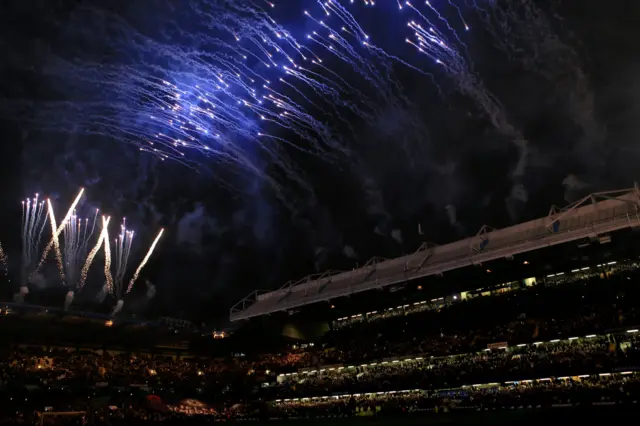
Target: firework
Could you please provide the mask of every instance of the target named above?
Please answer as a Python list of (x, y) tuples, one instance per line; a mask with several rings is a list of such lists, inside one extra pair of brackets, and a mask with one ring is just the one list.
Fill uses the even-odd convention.
[(110, 241), (108, 233), (108, 229), (106, 225), (105, 219), (103, 217), (103, 223), (104, 235), (105, 235), (103, 239), (104, 245), (105, 261), (104, 268), (107, 290), (108, 288), (111, 292), (113, 288), (113, 279), (111, 271), (111, 254)]
[[(352, 151), (326, 118), (327, 113), (353, 132), (351, 120), (342, 113), (345, 108), (353, 115), (373, 123), (388, 105), (406, 104), (400, 85), (389, 77), (392, 69), (389, 58), (371, 46), (350, 47), (349, 41), (338, 32), (327, 35), (314, 32), (298, 40), (256, 3), (232, 0), (223, 6), (197, 1), (179, 9), (168, 21), (158, 17), (158, 31), (142, 34), (134, 23), (105, 11), (93, 9), (82, 11), (83, 22), (93, 22), (117, 36), (96, 39), (85, 25), (79, 25), (74, 33), (84, 40), (122, 52), (129, 59), (121, 63), (105, 62), (84, 50), (70, 60), (60, 57), (52, 58), (46, 72), (55, 78), (71, 100), (63, 105), (43, 106), (35, 119), (49, 130), (76, 133), (85, 131), (119, 139), (165, 160), (172, 159), (191, 165), (202, 163), (201, 158), (220, 166), (216, 170), (239, 169), (264, 179), (278, 194), (282, 193), (279, 183), (264, 171), (263, 160), (267, 160), (279, 176), (284, 176), (306, 190), (312, 191), (305, 178), (294, 165), (284, 148), (290, 148), (331, 161), (349, 155)], [(327, 66), (322, 56), (340, 58), (348, 63), (360, 80), (368, 82), (367, 92), (360, 83), (350, 83), (341, 71)], [(332, 42), (339, 48), (324, 49)], [(91, 102), (73, 102), (91, 97)], [(65, 86), (71, 75), (74, 84)]]
[(56, 251), (56, 256), (61, 276), (64, 282), (64, 270), (62, 262), (62, 257), (59, 248), (59, 237), (68, 223), (84, 193), (84, 188), (82, 188), (77, 195), (66, 214), (59, 226), (56, 226), (55, 216), (49, 200), (48, 203), (48, 209), (52, 226), (52, 238), (45, 248), (42, 255), (41, 259), (36, 268), (36, 273), (44, 263), (52, 246)]
[(110, 217), (106, 217), (102, 216), (102, 229), (99, 237), (97, 242), (87, 256), (83, 267), (81, 271), (78, 286), (79, 290), (83, 287), (86, 281), (88, 272), (95, 257), (99, 251), (103, 244), (103, 241), (108, 238), (108, 228)]
[[(202, 2), (182, 8), (178, 15), (152, 36), (144, 35), (120, 17), (96, 9), (83, 10), (86, 20), (99, 22), (123, 36), (92, 41), (120, 51), (146, 52), (154, 59), (134, 58), (126, 63), (107, 63), (83, 54), (81, 64), (56, 57), (46, 71), (54, 76), (74, 76), (74, 87), (62, 87), (73, 101), (103, 90), (104, 96), (91, 103), (68, 102), (62, 118), (61, 104), (41, 109), (42, 114), (36, 120), (43, 124), (54, 116), (62, 119), (55, 127), (45, 124), (51, 130), (64, 132), (67, 125), (75, 132), (86, 131), (120, 139), (156, 156), (163, 160), (172, 159), (191, 165), (201, 162), (198, 157), (205, 156), (212, 162), (268, 178), (256, 159), (256, 152), (260, 152), (277, 167), (286, 169), (287, 175), (304, 186), (307, 182), (294, 171), (280, 145), (285, 144), (312, 155), (321, 155), (328, 150), (341, 149), (340, 141), (326, 124), (307, 111), (300, 103), (281, 93), (274, 84), (299, 68), (298, 61), (303, 61), (303, 47), (272, 19), (258, 8), (251, 8), (241, 1), (229, 3), (231, 9)], [(196, 19), (202, 27), (196, 32), (185, 31), (186, 25)], [(185, 47), (198, 39), (207, 50), (195, 50)], [(76, 34), (82, 38), (93, 37), (86, 27), (81, 26)], [(178, 44), (171, 33), (180, 31), (187, 38)], [(158, 62), (168, 63), (169, 68), (157, 67)], [(303, 139), (305, 144), (291, 142)], [(330, 96), (338, 96), (333, 88)], [(278, 185), (275, 181), (267, 179), (273, 185)]]
[[(315, 115), (329, 113), (349, 127), (341, 107), (372, 124), (384, 113), (386, 105), (408, 105), (402, 84), (393, 75), (393, 64), (398, 63), (431, 78), (433, 70), (419, 61), (413, 61), (377, 46), (355, 16), (367, 12), (355, 9), (350, 11), (338, 0), (318, 2), (315, 10), (300, 10), (302, 17), (318, 27), (297, 38), (271, 15), (277, 11), (274, 5), (263, 10), (264, 3), (238, 0), (219, 5), (214, 2), (194, 1), (167, 16), (162, 14), (164, 3), (159, 3), (154, 19), (158, 30), (140, 32), (135, 18), (116, 15), (101, 9), (84, 9), (76, 15), (81, 19), (71, 36), (123, 53), (126, 61), (107, 63), (87, 51), (73, 52), (73, 61), (62, 57), (52, 58), (46, 71), (56, 77), (62, 76), (71, 84), (62, 86), (74, 100), (91, 96), (91, 103), (67, 102), (64, 120), (50, 121), (52, 117), (61, 118), (60, 105), (44, 114), (41, 123), (54, 123), (58, 131), (73, 127), (74, 132), (83, 130), (121, 139), (161, 158), (193, 163), (191, 152), (198, 152), (222, 164), (238, 166), (252, 173), (260, 173), (251, 155), (254, 150), (263, 151), (275, 164), (288, 169), (288, 165), (277, 145), (286, 144), (315, 155), (323, 155), (328, 151), (350, 152), (334, 130)], [(398, 2), (399, 20), (411, 13), (416, 19), (409, 27), (413, 46), (451, 74), (467, 73), (466, 45), (456, 29), (458, 23), (463, 33), (470, 30), (460, 8), (452, 2), (439, 2), (437, 8), (427, 1), (418, 7), (409, 2)], [(335, 67), (336, 60), (345, 64), (354, 74), (350, 83), (344, 72), (344, 66)], [(97, 25), (113, 35), (97, 34), (88, 23)], [(456, 15), (457, 21), (450, 23), (444, 16)], [(291, 143), (290, 134), (305, 143)], [(376, 2), (362, 2), (366, 6), (374, 6)], [(323, 103), (318, 105), (310, 96)]]
[[(53, 208), (51, 203), (49, 199), (47, 200), (48, 214), (50, 221), (52, 232), (52, 239), (54, 251), (60, 275), (63, 286), (65, 283), (65, 277), (64, 264), (63, 264), (59, 241), (59, 234), (55, 231), (59, 228), (57, 228), (56, 220)], [(62, 225), (66, 227), (66, 224)]]
[(135, 283), (138, 278), (140, 273), (148, 261), (152, 254), (164, 231), (164, 229), (161, 229), (149, 249), (142, 261), (136, 270), (128, 285), (126, 293), (128, 294), (132, 289)]
[(115, 252), (115, 263), (114, 286), (113, 292), (118, 299), (123, 299), (125, 289), (123, 286), (124, 278), (128, 264), (129, 257), (131, 250), (131, 245), (135, 234), (133, 230), (128, 230), (126, 227), (126, 220), (124, 220), (121, 226), (121, 231), (119, 235), (115, 240), (114, 244)]
[[(112, 316), (118, 314), (122, 309), (124, 305), (124, 297), (131, 291), (141, 272), (151, 256), (164, 231), (162, 228), (148, 250), (145, 256), (135, 271), (127, 286), (126, 291), (121, 284), (126, 270), (126, 266), (130, 250), (130, 246), (133, 238), (133, 232), (127, 230), (123, 222), (120, 235), (116, 241), (116, 284), (114, 288), (112, 285), (112, 292), (117, 299), (117, 303), (112, 312)], [(105, 255), (105, 273), (110, 275), (111, 255)], [(147, 297), (150, 298), (155, 294), (155, 288), (147, 281), (148, 291)], [(105, 242), (105, 253), (109, 247)]]
[[(160, 231), (126, 287), (124, 281), (135, 232), (126, 228), (126, 220), (122, 221), (120, 233), (114, 241), (114, 262), (112, 256), (109, 229), (110, 217), (102, 216), (101, 221), (102, 227), (94, 247), (89, 251), (88, 246), (95, 232), (99, 210), (96, 209), (92, 219), (79, 217), (75, 210), (84, 192), (82, 189), (77, 195), (62, 222), (58, 225), (51, 200), (39, 201), (38, 195), (23, 202), (22, 226), (23, 248), (23, 270), (27, 272), (40, 266), (46, 260), (47, 252), (53, 248), (63, 285), (67, 286), (68, 290), (65, 300), (65, 309), (68, 309), (73, 302), (75, 291), (82, 289), (86, 281), (88, 272), (98, 252), (104, 247), (105, 257), (104, 271), (106, 283), (103, 289), (103, 293), (113, 293), (117, 299), (116, 312), (123, 308), (125, 294), (129, 293), (152, 254), (164, 231)], [(41, 238), (47, 223), (47, 215), (53, 236), (44, 251), (39, 266), (34, 263), (39, 250)], [(0, 263), (6, 268), (6, 256), (0, 244)], [(21, 300), (29, 292), (25, 282), (20, 291)], [(59, 240), (60, 233), (64, 234), (62, 245)], [(155, 291), (154, 287), (148, 282), (147, 286)], [(110, 271), (113, 263), (115, 267), (115, 272)]]
[[(314, 31), (309, 38), (328, 51), (351, 65), (356, 46), (361, 45), (366, 47), (372, 55), (380, 56), (379, 60), (389, 60), (406, 66), (425, 75), (429, 75), (440, 70), (455, 84), (459, 91), (473, 100), (478, 108), (483, 111), (494, 127), (515, 144), (521, 153), (521, 159), (514, 172), (516, 176), (521, 176), (526, 166), (526, 143), (522, 135), (509, 121), (503, 106), (493, 94), (486, 88), (481, 79), (475, 72), (473, 63), (468, 54), (464, 34), (470, 31), (470, 27), (464, 18), (460, 7), (450, 1), (438, 3), (438, 8), (429, 1), (413, 3), (409, 1), (398, 2), (400, 12), (410, 20), (406, 23), (409, 33), (405, 40), (419, 55), (425, 57), (430, 61), (405, 60), (375, 45), (366, 31), (362, 28), (353, 14), (337, 0), (328, 0), (321, 3), (319, 8), (325, 16), (321, 21), (306, 10), (304, 14), (318, 25), (318, 32)], [(365, 6), (375, 6), (375, 2), (363, 2)], [(456, 22), (447, 20), (446, 16), (455, 16)], [(381, 82), (372, 80), (372, 84), (380, 88)]]
[(92, 219), (86, 218), (82, 219), (74, 212), (64, 228), (63, 233), (64, 251), (63, 249), (64, 268), (66, 281), (62, 282), (69, 288), (65, 301), (65, 307), (67, 310), (73, 301), (74, 293), (75, 289), (79, 286), (81, 278), (81, 269), (88, 253), (88, 245), (94, 233), (98, 211), (97, 208)]
[[(569, 75), (578, 55), (552, 35), (551, 27), (531, 0), (512, 2), (498, 0), (489, 2), (419, 1), (328, 0), (302, 3), (309, 8), (300, 8), (298, 23), (304, 23), (304, 34), (277, 21), (278, 8), (271, 2), (236, 0), (221, 2), (195, 0), (176, 8), (170, 0), (155, 2), (152, 28), (135, 16), (119, 15), (97, 8), (79, 8), (69, 27), (63, 56), (49, 56), (45, 70), (68, 100), (61, 104), (40, 104), (39, 113), (28, 117), (48, 131), (97, 134), (129, 143), (164, 160), (176, 160), (193, 167), (211, 163), (221, 180), (225, 170), (232, 169), (234, 178), (247, 173), (264, 179), (282, 200), (285, 196), (278, 180), (283, 176), (312, 193), (312, 189), (288, 153), (293, 149), (330, 161), (357, 159), (358, 150), (369, 149), (353, 136), (359, 121), (378, 126), (392, 108), (402, 119), (397, 131), (424, 134), (424, 118), (415, 113), (399, 71), (418, 74), (443, 98), (447, 92), (440, 85), (452, 86), (469, 99), (499, 133), (521, 153), (512, 174), (517, 181), (526, 171), (528, 144), (519, 128), (513, 124), (500, 100), (487, 88), (475, 67), (468, 46), (475, 34), (470, 22), (480, 22), (499, 48), (514, 60), (525, 61), (555, 55), (563, 65), (546, 76)], [(588, 86), (579, 71), (576, 75), (577, 114), (574, 118), (585, 129), (597, 127), (590, 120)], [(103, 52), (115, 52), (109, 59), (104, 61)], [(368, 23), (384, 21), (385, 29)], [(513, 36), (524, 40), (515, 44)], [(90, 52), (81, 46), (92, 45)]]
[(35, 194), (34, 198), (22, 201), (22, 225), (21, 229), (22, 243), (21, 276), (21, 286), (26, 288), (29, 274), (36, 269), (36, 260), (41, 248), (42, 235), (47, 223), (45, 209), (45, 201), (39, 201), (39, 194)]

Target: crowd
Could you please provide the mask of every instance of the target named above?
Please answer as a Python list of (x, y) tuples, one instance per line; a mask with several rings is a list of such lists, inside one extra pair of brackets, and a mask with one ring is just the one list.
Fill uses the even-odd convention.
[(470, 386), (462, 388), (426, 391), (422, 390), (410, 390), (402, 392), (357, 394), (319, 398), (308, 398), (278, 401), (272, 404), (270, 415), (276, 417), (312, 417), (385, 415), (390, 413), (420, 411), (432, 412), (462, 409), (501, 409), (505, 410), (584, 405), (615, 404), (637, 404), (640, 399), (640, 374), (613, 374), (563, 378), (559, 380), (547, 378), (540, 380), (510, 383), (501, 385), (496, 383), (483, 386)]
[(497, 342), (524, 343), (534, 340), (550, 340), (578, 335), (599, 334), (611, 329), (640, 324), (640, 312), (634, 301), (640, 296), (640, 289), (633, 284), (640, 278), (635, 272), (623, 271), (629, 275), (618, 274), (606, 279), (590, 277), (584, 280), (563, 283), (559, 285), (527, 287), (498, 296), (480, 297), (471, 301), (454, 303), (448, 306), (440, 304), (426, 304), (417, 309), (402, 310), (402, 315), (390, 315), (381, 320), (376, 316), (371, 322), (366, 319), (345, 323), (329, 332), (322, 345), (318, 345), (296, 356), (284, 365), (273, 364), (270, 368), (292, 372), (305, 367), (339, 364), (358, 363), (390, 357), (423, 354), (438, 356), (473, 352), (486, 348), (488, 344)]
[[(563, 280), (550, 285), (527, 286), (505, 293), (466, 301), (410, 304), (392, 314), (355, 315), (355, 321), (342, 322), (314, 345), (277, 354), (249, 354), (241, 358), (210, 359), (178, 358), (159, 355), (13, 348), (0, 359), (0, 386), (2, 402), (17, 408), (1, 422), (27, 423), (35, 418), (32, 413), (48, 405), (54, 410), (86, 410), (92, 422), (122, 423), (134, 418), (139, 422), (178, 421), (186, 416), (210, 420), (252, 417), (299, 417), (337, 415), (377, 415), (384, 412), (447, 409), (463, 407), (561, 404), (563, 400), (635, 399), (639, 387), (636, 374), (603, 376), (640, 369), (640, 338), (634, 327), (640, 320), (636, 302), (640, 293), (637, 269), (620, 267), (616, 274), (584, 276), (582, 280)], [(575, 380), (551, 380), (523, 385), (522, 380), (579, 376), (596, 375)], [(188, 406), (178, 402), (188, 397), (195, 397), (208, 402), (202, 406)], [(148, 394), (156, 395), (165, 402), (155, 406), (145, 399)], [(470, 385), (484, 383), (496, 383), (490, 387)]]
[(640, 338), (637, 333), (625, 332), (553, 342), (538, 342), (471, 353), (438, 357), (419, 357), (404, 359), (385, 360), (366, 364), (325, 368), (309, 371), (299, 374), (281, 376), (278, 384), (270, 388), (272, 398), (292, 398), (302, 395), (306, 397), (328, 395), (339, 393), (358, 393), (401, 390), (414, 388), (425, 389), (452, 388), (468, 384), (487, 382), (501, 382), (542, 377), (555, 377), (608, 372), (627, 369), (634, 369), (640, 366)]
[[(97, 387), (124, 388), (131, 387), (151, 389), (180, 396), (187, 395), (195, 390), (199, 393), (207, 392), (210, 397), (216, 399), (243, 398), (242, 390), (254, 385), (259, 378), (253, 373), (252, 364), (237, 358), (205, 360), (190, 358), (178, 358), (146, 354), (137, 354), (100, 352), (79, 352), (64, 350), (44, 350), (40, 348), (12, 350), (0, 363), (0, 386), (44, 388), (53, 386), (73, 388)], [(233, 390), (238, 390), (241, 394), (233, 395)]]

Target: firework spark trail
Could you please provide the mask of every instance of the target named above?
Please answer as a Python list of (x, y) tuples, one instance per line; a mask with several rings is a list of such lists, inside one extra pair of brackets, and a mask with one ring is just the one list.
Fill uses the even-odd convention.
[[(364, 54), (360, 54), (353, 45), (340, 35), (338, 30), (332, 27), (323, 20), (317, 19), (307, 10), (303, 14), (329, 33), (326, 38), (314, 30), (307, 38), (331, 54), (347, 64), (358, 74), (370, 83), (372, 87), (376, 89), (373, 93), (380, 97), (381, 101), (392, 104), (408, 102), (402, 91), (401, 85), (393, 78), (390, 64), (385, 57), (378, 55), (380, 51), (370, 43), (369, 37), (359, 25), (353, 16), (336, 1), (327, 2), (326, 17), (337, 16), (341, 23), (340, 31), (352, 35), (356, 38), (356, 45), (365, 49)], [(349, 86), (340, 86), (339, 79), (332, 82), (339, 88), (341, 92), (348, 92)], [(361, 97), (365, 102), (364, 107), (370, 107), (376, 103), (367, 102), (368, 97)], [(369, 119), (366, 108), (360, 112), (363, 119)], [(377, 106), (371, 113), (380, 115), (380, 110)], [(320, 65), (323, 61), (318, 61)]]
[[(327, 3), (332, 15), (336, 15), (348, 27), (342, 26), (340, 30), (348, 34), (355, 35), (361, 45), (367, 48), (367, 51), (374, 61), (368, 60), (365, 64), (370, 76), (377, 81), (376, 87), (384, 92), (388, 101), (409, 103), (408, 99), (404, 96), (404, 89), (398, 80), (393, 78), (392, 62), (389, 59), (427, 75), (430, 75), (422, 71), (396, 56), (390, 54), (376, 46), (372, 43), (369, 36), (361, 27), (353, 15), (343, 6), (336, 0), (329, 0)], [(327, 26), (323, 25), (326, 28), (330, 30), (330, 36), (332, 40), (337, 41), (352, 54), (355, 50), (344, 38), (340, 36), (338, 31)], [(359, 55), (354, 57), (362, 59)], [(378, 64), (374, 66), (374, 62)]]
[(113, 278), (111, 271), (111, 265), (112, 261), (111, 254), (110, 241), (108, 233), (108, 229), (107, 224), (103, 216), (103, 228), (105, 236), (103, 240), (104, 246), (105, 260), (104, 267), (104, 271), (106, 282), (107, 289), (109, 292), (113, 292), (114, 285)]
[(80, 279), (80, 274), (83, 263), (87, 256), (88, 244), (93, 234), (98, 211), (97, 210), (91, 223), (88, 218), (83, 219), (79, 217), (74, 213), (64, 228), (63, 232), (64, 250), (64, 266), (66, 277), (66, 285), (72, 290), (76, 288)]
[[(316, 65), (331, 74), (337, 76), (335, 81), (330, 78), (322, 75), (307, 68), (299, 67), (295, 70), (290, 69), (286, 69), (287, 74), (295, 77), (311, 87), (316, 94), (329, 101), (329, 104), (334, 112), (335, 117), (341, 121), (353, 132), (352, 124), (343, 118), (337, 107), (340, 106), (347, 108), (352, 112), (366, 121), (373, 123), (376, 116), (382, 115), (382, 110), (371, 101), (359, 90), (348, 84), (334, 72), (315, 61), (311, 61)], [(350, 93), (349, 98), (359, 99), (360, 106), (350, 101), (341, 98), (347, 93)], [(336, 81), (345, 82), (341, 87), (336, 85)], [(363, 104), (366, 108), (362, 108)]]
[(126, 229), (126, 221), (122, 222), (120, 235), (115, 240), (115, 266), (114, 285), (113, 292), (117, 299), (122, 299), (124, 296), (123, 282), (127, 267), (132, 243), (134, 236), (134, 231)]
[[(435, 7), (433, 7), (429, 1), (426, 1), (425, 4), (437, 17), (438, 21), (442, 22), (453, 36), (459, 45), (463, 47), (463, 48), (468, 58), (468, 53), (467, 46), (462, 40), (458, 34), (448, 21)], [(458, 15), (464, 26), (465, 31), (470, 31), (468, 26), (462, 17), (460, 9), (458, 7), (454, 7), (458, 10)], [(423, 19), (427, 20), (424, 16), (407, 1), (406, 4), (419, 14)], [(449, 4), (453, 4), (450, 1)]]
[[(59, 267), (62, 267), (61, 255), (59, 252), (59, 237), (67, 223), (70, 219), (84, 193), (84, 188), (82, 188), (77, 195), (59, 226), (52, 229), (52, 238), (45, 248), (40, 261), (37, 266), (35, 272), (36, 272), (42, 267), (52, 247), (56, 247), (56, 257), (59, 258)], [(52, 207), (48, 200), (50, 219), (52, 224), (55, 224), (55, 218)], [(61, 276), (64, 282), (64, 270), (61, 270)]]
[[(59, 271), (62, 284), (65, 285), (65, 271), (60, 248), (59, 239), (59, 235), (57, 232), (58, 228), (56, 222), (55, 215), (50, 199), (47, 199), (48, 214), (52, 231), (52, 240), (54, 251), (55, 256)], [(62, 227), (64, 230), (65, 223)]]
[[(327, 101), (327, 104), (331, 109), (334, 115), (354, 133), (354, 131), (351, 123), (341, 116), (336, 104), (340, 104), (361, 115), (359, 110), (353, 105), (340, 99), (340, 92), (334, 88), (324, 83), (313, 78), (308, 77), (308, 74), (315, 74), (301, 67), (296, 70), (286, 68), (286, 73), (294, 77), (301, 82), (307, 85), (313, 90), (315, 94)], [(278, 99), (270, 95), (266, 97), (278, 107), (286, 110), (287, 106)], [(339, 150), (345, 153), (349, 152), (346, 148)]]
[[(344, 100), (332, 101), (337, 105), (345, 107), (373, 126), (379, 126), (381, 118), (388, 115), (390, 107), (403, 111), (403, 129), (417, 129), (415, 141), (419, 143), (423, 142), (426, 132), (424, 120), (411, 112), (414, 108), (414, 103), (407, 98), (405, 89), (398, 79), (394, 77), (394, 64), (399, 64), (429, 78), (435, 89), (444, 98), (443, 92), (432, 72), (388, 52), (373, 44), (368, 34), (349, 11), (338, 1), (319, 2), (326, 19), (318, 19), (309, 11), (304, 11), (304, 15), (319, 26), (324, 36), (315, 31), (306, 37), (333, 57), (345, 63), (358, 75), (365, 80), (359, 79), (358, 88), (347, 82), (343, 77), (320, 61), (312, 60), (314, 71), (306, 70), (306, 74), (319, 82), (326, 83), (325, 78), (332, 87), (336, 87), (341, 97), (358, 100), (358, 104), (348, 104)], [(413, 158), (418, 147), (402, 138), (401, 146), (409, 158)], [(333, 112), (338, 121), (342, 119), (342, 114)], [(365, 6), (375, 6), (373, 2), (365, 2)], [(346, 128), (353, 132), (350, 122)], [(369, 95), (364, 96), (363, 91)]]
[(108, 237), (108, 225), (110, 220), (110, 216), (105, 219), (103, 216), (102, 221), (102, 229), (97, 242), (87, 256), (83, 267), (81, 271), (80, 278), (78, 285), (78, 288), (81, 289), (84, 285), (86, 281), (88, 272), (95, 257), (101, 248), (103, 244), (104, 239)]
[(126, 292), (127, 295), (131, 291), (140, 273), (148, 261), (152, 254), (164, 231), (164, 229), (161, 229), (149, 249), (147, 253), (138, 267), (135, 272), (129, 283)]
[[(85, 253), (87, 253), (88, 243), (91, 239), (93, 235), (95, 230), (95, 226), (97, 222), (97, 217), (100, 209), (96, 209), (94, 216), (91, 222), (92, 224), (91, 229), (89, 235), (85, 238), (84, 239), (84, 244), (82, 248), (80, 249)], [(87, 228), (85, 225), (85, 233)]]
[(38, 201), (38, 194), (32, 199), (27, 199), (22, 202), (22, 226), (21, 230), (22, 242), (21, 277), (21, 286), (26, 286), (29, 275), (36, 267), (36, 260), (40, 247), (42, 235), (47, 223), (45, 209), (45, 201)]

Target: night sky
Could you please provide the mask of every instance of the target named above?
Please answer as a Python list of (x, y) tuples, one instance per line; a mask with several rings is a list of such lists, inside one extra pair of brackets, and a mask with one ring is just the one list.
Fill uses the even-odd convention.
[[(68, 102), (80, 107), (105, 93), (99, 77), (94, 86), (54, 70), (61, 58), (80, 67), (89, 62), (110, 65), (156, 60), (154, 56), (115, 46), (118, 33), (83, 20), (80, 12), (101, 2), (9, 0), (0, 4), (0, 102), (2, 197), (0, 239), (11, 260), (20, 257), (20, 200), (37, 192), (49, 195), (64, 209), (81, 186), (86, 188), (85, 208), (99, 208), (117, 218), (125, 217), (137, 234), (129, 273), (162, 226), (166, 234), (143, 276), (153, 281), (158, 291), (151, 305), (143, 307), (147, 315), (172, 314), (203, 321), (226, 316), (230, 305), (254, 289), (270, 289), (317, 271), (352, 268), (374, 256), (393, 257), (413, 251), (424, 241), (443, 243), (474, 234), (484, 223), (497, 228), (546, 214), (550, 204), (564, 205), (592, 191), (631, 187), (638, 176), (640, 116), (639, 36), (640, 3), (627, 1), (599, 2), (584, 0), (514, 2), (509, 17), (496, 12), (490, 18), (475, 9), (460, 7), (470, 31), (461, 33), (477, 79), (506, 114), (502, 117), (493, 116), (440, 67), (419, 56), (403, 42), (410, 33), (395, 1), (379, 1), (374, 11), (360, 7), (355, 14), (376, 45), (430, 74), (426, 75), (395, 62), (389, 76), (400, 89), (402, 102), (388, 103), (350, 67), (334, 59), (324, 63), (373, 103), (377, 115), (368, 121), (338, 104), (312, 109), (316, 119), (329, 124), (348, 148), (348, 156), (328, 149), (320, 155), (310, 155), (284, 143), (273, 145), (287, 161), (284, 168), (259, 151), (249, 149), (251, 160), (277, 187), (262, 177), (225, 166), (196, 152), (187, 153), (189, 166), (142, 152), (116, 135), (91, 133), (61, 108), (51, 109), (52, 102)], [(185, 31), (170, 33), (173, 45), (205, 50), (186, 35), (203, 30), (163, 2), (134, 0), (112, 3), (108, 11), (153, 38), (166, 21)], [(299, 39), (318, 26), (302, 18), (301, 10), (319, 11), (315, 1), (278, 1), (273, 17)], [(513, 140), (515, 133), (527, 141), (526, 168), (518, 174), (522, 150)], [(304, 138), (283, 131), (276, 133), (300, 146), (308, 146)], [(477, 1), (485, 12), (504, 1)], [(47, 277), (47, 287), (58, 288), (54, 267)], [(450, 7), (446, 18), (457, 25), (461, 24)], [(96, 291), (101, 282), (92, 282), (86, 291)], [(153, 64), (162, 69), (173, 65), (159, 61)], [(505, 132), (504, 117), (514, 130)], [(346, 101), (360, 102), (352, 92)], [(306, 90), (314, 104), (318, 97)]]

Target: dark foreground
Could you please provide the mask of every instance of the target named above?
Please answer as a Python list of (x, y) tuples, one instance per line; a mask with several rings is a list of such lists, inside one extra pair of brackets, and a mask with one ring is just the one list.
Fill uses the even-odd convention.
[[(357, 424), (366, 425), (392, 426), (419, 425), (477, 425), (481, 424), (500, 425), (534, 425), (547, 426), (563, 424), (569, 425), (590, 424), (626, 424), (632, 419), (640, 418), (640, 407), (632, 407), (608, 406), (606, 407), (537, 409), (525, 409), (509, 411), (487, 411), (455, 412), (438, 414), (422, 413), (415, 413), (391, 417), (373, 418), (362, 417), (333, 419), (299, 419), (306, 425), (312, 424), (320, 426), (353, 426)], [(291, 424), (295, 420), (281, 421), (268, 421), (269, 424)]]
[(419, 425), (477, 425), (481, 424), (500, 425), (534, 425), (547, 426), (563, 424), (569, 425), (590, 424), (606, 424), (627, 423), (631, 419), (639, 418), (640, 408), (628, 407), (591, 407), (586, 409), (570, 408), (544, 409), (544, 410), (527, 409), (508, 411), (483, 411), (443, 413), (438, 415), (430, 414), (412, 414), (388, 418), (367, 418), (323, 420), (305, 420), (305, 424), (315, 423), (319, 425), (344, 426), (355, 423), (371, 425), (390, 426)]
[[(268, 424), (274, 426), (312, 425), (319, 426), (394, 426), (427, 425), (531, 425), (543, 426), (593, 424), (628, 424), (636, 419), (640, 418), (640, 404), (631, 404), (627, 405), (610, 405), (583, 407), (562, 407), (541, 409), (531, 408), (525, 408), (509, 410), (487, 411), (468, 410), (437, 414), (424, 412), (399, 414), (394, 416), (372, 417), (314, 418), (309, 418), (232, 421), (218, 421), (214, 423), (223, 423)], [(132, 423), (126, 422), (118, 422), (113, 425), (137, 426), (154, 424), (167, 426), (180, 425), (199, 425), (212, 424), (211, 419), (199, 418), (184, 419), (159, 422), (149, 422), (137, 420)]]

